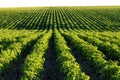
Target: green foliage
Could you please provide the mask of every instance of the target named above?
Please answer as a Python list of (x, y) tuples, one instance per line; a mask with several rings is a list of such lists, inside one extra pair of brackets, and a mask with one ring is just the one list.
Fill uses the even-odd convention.
[[(80, 52), (79, 54), (89, 62), (91, 67), (95, 69), (96, 73), (101, 76), (101, 80), (120, 80), (120, 68), (119, 64), (120, 60), (120, 16), (120, 7), (42, 7), (37, 8), (7, 8), (6, 9), (2, 8), (0, 10), (0, 80), (5, 80), (2, 78), (2, 74), (12, 67), (11, 66), (18, 60), (21, 59), (21, 56), (27, 47), (30, 45), (30, 48), (32, 43), (36, 43), (31, 51), (29, 55), (28, 53), (27, 56), (23, 64), (22, 65), (22, 71), (21, 69), (22, 74), (19, 79), (22, 80), (40, 80), (41, 75), (44, 70), (44, 66), (43, 65), (45, 61), (45, 57), (44, 56), (48, 48), (49, 41), (52, 35), (54, 37), (55, 45), (54, 44), (56, 53), (59, 71), (63, 74), (64, 74), (64, 80), (90, 80), (90, 76), (86, 75), (82, 70), (82, 66), (76, 62), (76, 58), (72, 55), (71, 48), (69, 48), (67, 44), (70, 44), (76, 51)], [(38, 42), (33, 42), (36, 41)]]
[(71, 51), (69, 47), (68, 47), (66, 42), (59, 32), (58, 33), (57, 29), (53, 30), (56, 32), (54, 32), (55, 44), (56, 46), (55, 47), (57, 54), (57, 59), (59, 63), (60, 70), (64, 75), (65, 73), (65, 80), (88, 80), (91, 78), (85, 74), (85, 73), (81, 71), (81, 67), (80, 66), (76, 61), (76, 60), (71, 53)]
[[(20, 34), (22, 31), (21, 32), (17, 31), (16, 32), (15, 30), (16, 34), (11, 34), (9, 37), (9, 30), (8, 29), (8, 33), (5, 34), (8, 35), (8, 36), (6, 36), (2, 37), (1, 40), (5, 39), (6, 37), (6, 40), (9, 40), (7, 41), (16, 39), (17, 36), (17, 39), (20, 35), (21, 38), (19, 38), (19, 41), (15, 40), (17, 42), (11, 43), (10, 44), (5, 50), (1, 50), (0, 57), (0, 75), (2, 73), (12, 65), (10, 64), (14, 64), (12, 63), (19, 58), (19, 55), (20, 57), (22, 53), (22, 49), (23, 51), (27, 45), (31, 43), (31, 41), (37, 38), (39, 34), (39, 33), (34, 34), (34, 30), (31, 34), (31, 32), (27, 32), (27, 30), (25, 33), (25, 30), (23, 34)], [(27, 37), (22, 38), (23, 35), (26, 35)], [(16, 35), (12, 37), (11, 35)], [(34, 35), (34, 36), (31, 35), (35, 34)]]
[(30, 52), (32, 53), (28, 55), (22, 67), (23, 76), (22, 74), (21, 79), (22, 80), (41, 80), (39, 79), (39, 75), (40, 75), (43, 70), (44, 72), (44, 68), (43, 65), (45, 60), (44, 55), (45, 54), (47, 49), (48, 49), (48, 44), (50, 39), (52, 35), (52, 30), (47, 31), (49, 32), (43, 34), (43, 38), (42, 36), (41, 38), (37, 40), (37, 42), (34, 46), (34, 48), (32, 52)]
[[(70, 34), (69, 32), (63, 33), (62, 31), (62, 33), (66, 39), (70, 41), (77, 49), (78, 50), (80, 51), (85, 58), (89, 61), (91, 65), (93, 65), (96, 70), (97, 73), (101, 74), (101, 79), (114, 80), (119, 80), (120, 74), (119, 75), (120, 69), (120, 65), (119, 67), (116, 63), (109, 61), (105, 60), (105, 55), (95, 47), (89, 43), (81, 39), (76, 35), (74, 34)], [(90, 40), (92, 40), (91, 37)]]

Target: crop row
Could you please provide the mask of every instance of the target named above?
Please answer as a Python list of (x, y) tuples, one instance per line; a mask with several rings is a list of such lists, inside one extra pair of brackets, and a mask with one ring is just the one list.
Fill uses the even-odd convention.
[(34, 48), (32, 52), (31, 51), (31, 55), (30, 53), (25, 60), (23, 65), (22, 68), (23, 75), (21, 76), (21, 80), (37, 80), (41, 77), (39, 75), (43, 72), (41, 71), (45, 71), (44, 70), (43, 64), (45, 60), (44, 56), (48, 48), (48, 44), (50, 39), (52, 35), (52, 30), (49, 31), (45, 34), (39, 39), (37, 41), (35, 45), (34, 44)]
[[(0, 42), (2, 47), (5, 47), (0, 49), (0, 77), (2, 77), (2, 73), (11, 68), (11, 64), (12, 66), (18, 59), (22, 59), (21, 56), (25, 50), (27, 46), (33, 46), (31, 43), (35, 42), (33, 50), (30, 51), (30, 54), (27, 54), (27, 56), (22, 64), (21, 69), (22, 74), (18, 77), (22, 80), (28, 79), (36, 79), (41, 80), (41, 75), (43, 75), (42, 73), (45, 69), (43, 65), (44, 65), (46, 59), (45, 56), (47, 49), (48, 51), (49, 46), (49, 42), (52, 36), (55, 42), (51, 45), (55, 46), (55, 53), (58, 64), (58, 70), (61, 72), (59, 73), (64, 75), (64, 80), (87, 80), (91, 79), (91, 76), (85, 73), (82, 69), (81, 63), (78, 63), (71, 50), (72, 49), (68, 47), (68, 44), (72, 45), (82, 56), (85, 59), (90, 63), (90, 65), (101, 78), (101, 80), (105, 78), (109, 80), (119, 80), (119, 72), (120, 68), (119, 63), (120, 49), (118, 45), (109, 41), (109, 39), (114, 39), (119, 41), (119, 37), (115, 34), (119, 34), (119, 32), (97, 32), (81, 31), (69, 29), (70, 30), (60, 28), (56, 29), (59, 27), (55, 26), (54, 25), (54, 30), (50, 29), (50, 30), (37, 31), (39, 30), (0, 30), (1, 35), (0, 36), (1, 41)], [(105, 41), (104, 38), (108, 38), (108, 41)], [(110, 33), (111, 34), (106, 34), (106, 33)], [(53, 20), (50, 21), (54, 22)], [(3, 45), (6, 44), (7, 46)]]
[[(72, 8), (60, 7), (45, 7), (43, 8), (31, 8), (33, 9), (27, 8), (8, 9), (2, 10), (0, 9), (4, 13), (0, 13), (2, 17), (0, 20), (0, 28), (9, 29), (26, 29), (30, 30), (31, 29), (42, 29), (42, 30), (46, 29), (50, 29), (50, 27), (59, 26), (58, 28), (73, 29), (85, 30), (98, 31), (118, 31), (120, 30), (119, 25), (120, 25), (116, 19), (116, 16), (113, 16), (116, 15), (117, 15), (118, 18), (119, 8), (114, 8), (109, 11), (109, 8), (103, 8), (105, 9), (100, 8), (99, 10), (103, 11), (104, 13), (106, 12), (106, 14), (104, 16), (102, 12), (98, 11), (98, 9), (94, 9), (90, 8), (86, 9), (79, 7)], [(109, 13), (110, 11), (111, 13), (113, 19), (111, 19)], [(99, 13), (100, 17), (99, 15), (100, 18), (95, 18), (97, 17), (97, 13)], [(109, 12), (107, 12), (108, 9)], [(102, 17), (102, 21), (101, 19)], [(12, 13), (14, 14), (11, 14)], [(106, 18), (103, 18), (104, 17)]]
[[(24, 33), (20, 35), (20, 32), (17, 39), (18, 40), (14, 42), (9, 45), (5, 50), (1, 50), (0, 57), (0, 74), (1, 74), (7, 69), (11, 67), (11, 65), (15, 62), (13, 61), (17, 61), (21, 55), (24, 49), (29, 45), (35, 40), (39, 37), (38, 36), (42, 34), (42, 31), (41, 33), (39, 32), (30, 32), (32, 33), (28, 32), (27, 34), (27, 31), (25, 32)], [(43, 31), (44, 34), (46, 31)], [(10, 41), (12, 39), (11, 37)], [(14, 36), (13, 39), (14, 41)]]
[(55, 29), (55, 35), (54, 33), (55, 41), (55, 47), (57, 54), (57, 61), (59, 62), (60, 72), (62, 72), (65, 76), (64, 80), (89, 80), (89, 76), (85, 75), (85, 73), (81, 71), (81, 67), (80, 66), (76, 61), (76, 60), (73, 56), (69, 47), (68, 47), (66, 42), (59, 32)]
[(100, 51), (96, 48), (98, 47), (93, 46), (92, 44), (85, 41), (77, 36), (73, 33), (73, 34), (69, 32), (63, 32), (61, 29), (61, 32), (66, 39), (79, 51), (81, 52), (81, 53), (89, 62), (94, 68), (99, 75), (100, 73), (101, 79), (114, 80), (119, 80), (120, 75), (119, 74), (120, 68), (117, 64), (117, 63), (110, 61), (106, 60), (106, 56)]

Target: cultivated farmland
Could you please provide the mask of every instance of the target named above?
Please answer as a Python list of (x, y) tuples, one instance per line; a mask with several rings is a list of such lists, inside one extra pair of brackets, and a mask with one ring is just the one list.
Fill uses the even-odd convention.
[(0, 80), (120, 80), (120, 7), (32, 7), (30, 8), (0, 8)]

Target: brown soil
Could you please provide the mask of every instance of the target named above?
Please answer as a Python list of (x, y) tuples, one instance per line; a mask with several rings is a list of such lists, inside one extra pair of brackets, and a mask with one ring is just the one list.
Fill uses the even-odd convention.
[(1, 75), (3, 79), (4, 80), (19, 80), (19, 79), (22, 74), (22, 70), (21, 72), (22, 68), (22, 63), (23, 65), (25, 58), (26, 60), (27, 55), (30, 54), (33, 49), (34, 46), (32, 46), (36, 43), (37, 39), (32, 41), (31, 40), (31, 44), (27, 45), (25, 49), (23, 49), (21, 54), (22, 55), (18, 56), (18, 60), (13, 61), (12, 64), (9, 69), (8, 69), (3, 73)]
[(82, 71), (86, 73), (84, 74), (88, 74), (86, 75), (90, 76), (90, 80), (100, 80), (100, 75), (96, 73), (96, 72), (93, 68), (93, 66), (90, 66), (89, 62), (82, 56), (80, 51), (78, 51), (73, 47), (75, 46), (72, 46), (69, 42), (68, 45), (71, 49), (71, 51), (72, 55), (76, 58), (76, 62), (78, 62), (82, 68)]
[(43, 80), (64, 80), (63, 77), (63, 76), (59, 71), (58, 66), (58, 62), (55, 60), (57, 60), (57, 56), (55, 50), (54, 44), (54, 40), (53, 37), (52, 37), (49, 43), (49, 47), (46, 53), (45, 58), (44, 68), (44, 72), (42, 73), (41, 78)]

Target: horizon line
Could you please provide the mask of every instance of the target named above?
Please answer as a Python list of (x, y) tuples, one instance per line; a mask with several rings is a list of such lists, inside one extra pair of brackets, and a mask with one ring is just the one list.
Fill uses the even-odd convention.
[(4, 7), (0, 6), (0, 8), (23, 8), (36, 7), (120, 7), (120, 5), (47, 5), (49, 6), (45, 5), (46, 6), (41, 5), (43, 6), (2, 6)]

